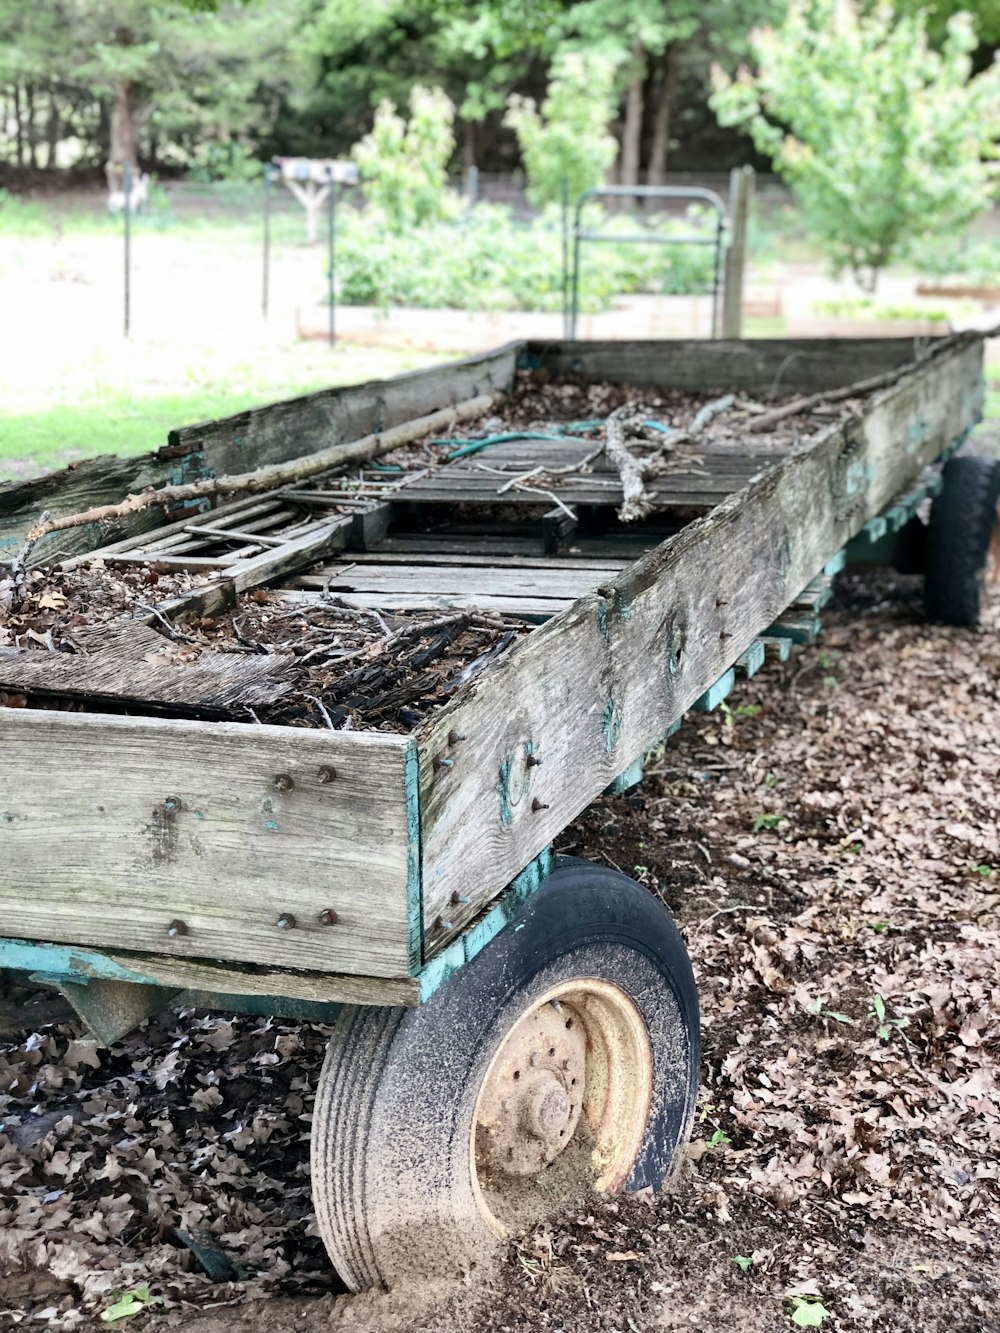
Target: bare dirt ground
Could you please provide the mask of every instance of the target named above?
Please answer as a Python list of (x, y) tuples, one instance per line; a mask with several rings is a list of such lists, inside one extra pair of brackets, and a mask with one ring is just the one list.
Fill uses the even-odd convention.
[(664, 1198), (595, 1199), (510, 1244), (496, 1272), (458, 1285), (358, 1297), (343, 1296), (313, 1232), (307, 1177), (308, 1118), (325, 1030), (275, 1020), (168, 1014), (109, 1052), (97, 1051), (70, 1026), (56, 1022), (0, 1046), (0, 1327), (102, 1327), (97, 1317), (125, 1290), (152, 1301), (127, 1324), (180, 1327), (187, 1333), (284, 1333), (307, 1329), (426, 1330), (762, 1330), (794, 1329), (792, 1293), (822, 1302), (799, 1302), (800, 1314), (840, 1333), (985, 1333), (1000, 1329), (1000, 1165), (1000, 837), (1000, 615), (976, 633), (926, 626), (912, 580), (844, 576), (821, 642), (741, 687), (718, 714), (690, 717), (636, 793), (597, 802), (565, 836), (562, 846), (640, 877), (675, 913), (695, 961), (703, 1007), (703, 1087), (695, 1138), (676, 1187)]

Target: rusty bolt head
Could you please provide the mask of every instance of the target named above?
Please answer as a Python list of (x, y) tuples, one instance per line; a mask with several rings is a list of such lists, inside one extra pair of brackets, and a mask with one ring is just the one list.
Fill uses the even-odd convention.
[(457, 890), (452, 892), (449, 902), (452, 906), (465, 905), (469, 904), (469, 899), (460, 895)]
[(320, 924), (324, 926), (332, 926), (338, 923), (338, 914), (334, 909), (328, 908), (320, 912), (318, 919)]
[(453, 929), (453, 923), (445, 919), (440, 915), (435, 918), (433, 925), (433, 929), (437, 931), (449, 931)]
[(531, 810), (536, 813), (551, 808), (548, 804), (542, 802), (536, 797), (532, 799)]
[(176, 919), (169, 923), (166, 931), (167, 937), (174, 938), (187, 935), (187, 927), (184, 921)]
[(294, 928), (296, 924), (296, 920), (293, 914), (287, 913), (282, 913), (278, 918), (276, 923), (279, 928), (284, 930)]
[(331, 765), (323, 765), (318, 772), (318, 780), (320, 784), (326, 785), (332, 783), (336, 780), (337, 774), (336, 768)]
[(179, 811), (182, 805), (180, 798), (173, 796), (165, 798), (164, 805), (164, 809), (167, 814), (171, 815)]
[(437, 755), (433, 759), (432, 764), (433, 770), (438, 770), (444, 768), (450, 768), (454, 766), (454, 760)]
[(532, 753), (528, 753), (526, 760), (526, 766), (530, 768), (531, 767), (541, 766), (543, 762), (540, 757)]
[(448, 732), (448, 742), (449, 746), (454, 746), (468, 738), (465, 735), (453, 729)]
[(286, 792), (294, 789), (294, 782), (290, 775), (282, 773), (275, 776), (273, 780), (273, 786), (276, 790)]

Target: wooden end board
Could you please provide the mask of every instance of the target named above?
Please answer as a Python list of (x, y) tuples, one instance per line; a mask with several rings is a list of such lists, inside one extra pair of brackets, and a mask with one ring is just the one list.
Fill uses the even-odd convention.
[[(970, 340), (940, 355), (873, 399), (862, 414), (837, 423), (725, 501), (524, 639), (420, 732), (424, 931), (441, 915), (455, 930), (430, 934), (427, 954), (435, 953), (580, 812), (696, 701), (782, 612), (838, 550), (974, 421), (982, 361), (982, 341)], [(622, 373), (621, 353), (615, 348), (611, 365), (583, 344), (580, 351), (589, 371), (613, 378)], [(557, 355), (556, 373), (571, 370), (572, 348)], [(727, 344), (702, 344), (700, 355), (727, 355)], [(719, 369), (719, 383), (732, 385), (740, 379)], [(433, 764), (441, 756), (454, 760), (450, 767)]]
[[(5, 934), (169, 957), (238, 962), (373, 977), (406, 977), (415, 961), (415, 845), (412, 742), (400, 736), (33, 710), (0, 709), (0, 751), (16, 757), (17, 783), (0, 794), (0, 906)], [(321, 913), (335, 911), (336, 924), (321, 924)]]

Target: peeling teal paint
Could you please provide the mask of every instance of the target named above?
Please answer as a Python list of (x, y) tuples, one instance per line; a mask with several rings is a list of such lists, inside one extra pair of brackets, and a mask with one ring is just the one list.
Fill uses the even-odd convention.
[(864, 523), (862, 531), (869, 541), (873, 543), (877, 541), (886, 534), (888, 523), (887, 517), (883, 515), (878, 515)]
[(493, 906), (476, 920), (469, 928), (423, 968), (419, 975), (421, 1003), (426, 1002), (461, 966), (470, 961), (516, 916), (525, 902), (538, 888), (551, 873), (554, 866), (554, 855), (550, 846), (544, 849), (506, 888)]
[(600, 592), (597, 593), (597, 604), (596, 615), (599, 632), (606, 642), (610, 643), (609, 614), (609, 606), (606, 597)]
[(272, 819), (268, 819), (264, 821), (263, 827), (268, 831), (273, 832), (279, 831), (279, 823)]
[(620, 739), (623, 723), (620, 707), (612, 696), (603, 711), (601, 723), (606, 752), (610, 755), (614, 751)]
[(513, 812), (510, 800), (510, 783), (515, 756), (511, 754), (504, 757), (500, 764), (497, 788), (499, 799), (501, 825), (508, 829), (513, 823)]
[(846, 567), (846, 551), (842, 547), (838, 552), (827, 561), (823, 568), (822, 572), (824, 576), (832, 578)]
[(411, 973), (417, 972), (422, 962), (423, 922), (422, 847), (421, 836), (419, 756), (415, 742), (410, 742), (404, 760), (404, 790), (406, 806), (407, 840), (407, 905), (409, 966)]
[(748, 648), (737, 660), (735, 666), (739, 668), (748, 679), (757, 673), (764, 666), (765, 658), (765, 648), (763, 642), (759, 639), (755, 639)]
[(852, 496), (866, 489), (872, 481), (874, 476), (871, 464), (861, 459), (854, 458), (848, 461), (845, 478), (845, 491), (848, 496)]
[(43, 975), (53, 980), (71, 980), (84, 984), (91, 979), (107, 979), (149, 985), (162, 985), (159, 981), (133, 970), (98, 952), (73, 946), (32, 942), (13, 938), (0, 938), (0, 970), (7, 969)]
[(919, 413), (907, 425), (904, 438), (904, 447), (906, 452), (911, 455), (919, 452), (921, 448), (928, 438), (930, 430), (929, 422), (923, 413)]

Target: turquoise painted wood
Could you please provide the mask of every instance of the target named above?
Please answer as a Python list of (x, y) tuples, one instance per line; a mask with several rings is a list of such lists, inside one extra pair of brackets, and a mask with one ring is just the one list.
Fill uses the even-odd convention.
[(756, 639), (745, 652), (741, 654), (734, 665), (736, 672), (744, 678), (748, 679), (757, 673), (764, 666), (766, 653), (764, 642), (760, 639)]
[(888, 527), (888, 522), (887, 518), (883, 513), (867, 521), (862, 528), (862, 532), (869, 542), (873, 543), (879, 540), (886, 534)]
[[(421, 1004), (427, 1001), (457, 970), (474, 957), (503, 929), (511, 922), (525, 902), (553, 871), (555, 859), (552, 847), (547, 847), (525, 868), (502, 893), (491, 909), (477, 919), (442, 951), (423, 967), (419, 975)], [(518, 929), (516, 922), (512, 928)]]
[(698, 698), (692, 706), (692, 711), (705, 712), (713, 711), (728, 695), (735, 686), (735, 670), (731, 667)]
[(807, 612), (799, 616), (789, 615), (769, 626), (766, 637), (783, 638), (797, 644), (808, 644), (814, 642), (821, 630), (821, 622), (818, 616)]
[(839, 573), (843, 571), (846, 565), (846, 550), (842, 548), (835, 555), (830, 558), (824, 566), (822, 573), (829, 578), (833, 578)]
[(605, 791), (606, 795), (622, 794), (642, 782), (644, 763), (644, 756), (640, 756), (621, 773), (616, 777), (614, 781)]
[(760, 637), (759, 641), (765, 646), (765, 655), (781, 662), (787, 661), (791, 656), (793, 641), (787, 637), (781, 637), (769, 634)]

